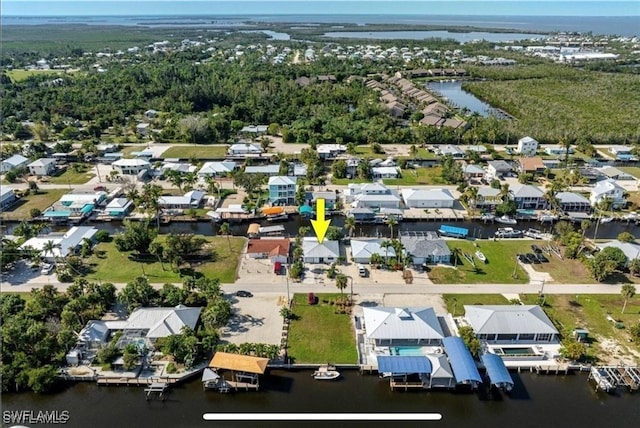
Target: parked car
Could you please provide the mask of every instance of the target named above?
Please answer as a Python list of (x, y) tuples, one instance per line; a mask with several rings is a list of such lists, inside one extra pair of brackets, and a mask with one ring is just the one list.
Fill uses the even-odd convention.
[(360, 277), (366, 277), (368, 276), (368, 272), (365, 266), (359, 265), (358, 268), (358, 273)]
[(48, 275), (53, 272), (55, 266), (52, 264), (50, 264), (46, 263), (48, 264), (43, 264), (41, 268), (41, 272), (39, 272), (43, 275)]
[(274, 273), (277, 275), (282, 275), (283, 273), (284, 267), (281, 262), (275, 262), (274, 265)]
[(532, 246), (531, 244), (531, 248), (534, 252), (535, 253), (542, 253), (542, 249), (537, 245), (533, 244)]
[(530, 253), (526, 254), (526, 255), (528, 259), (529, 259), (530, 263), (539, 264), (540, 262), (536, 256), (537, 255), (533, 253)]
[(538, 260), (539, 261), (545, 263), (549, 261), (542, 253), (537, 253), (536, 256)]
[(107, 190), (106, 186), (99, 185), (99, 186), (94, 187), (94, 191), (107, 191)]
[(528, 258), (525, 254), (518, 254), (517, 256), (519, 261), (526, 264), (530, 263), (529, 259)]
[(251, 292), (243, 290), (240, 290), (236, 292), (236, 296), (239, 297), (253, 297), (253, 295)]

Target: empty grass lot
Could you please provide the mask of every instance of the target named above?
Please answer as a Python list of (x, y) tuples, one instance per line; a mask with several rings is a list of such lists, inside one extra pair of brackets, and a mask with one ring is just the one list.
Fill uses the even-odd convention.
[(30, 218), (30, 210), (36, 208), (43, 211), (61, 198), (61, 196), (69, 192), (69, 189), (48, 189), (46, 190), (39, 190), (37, 194), (30, 193), (29, 195), (22, 198), (9, 208), (2, 211), (1, 217), (6, 220), (22, 220)]
[[(87, 274), (88, 279), (107, 281), (117, 283), (125, 283), (138, 276), (146, 275), (151, 283), (182, 282), (180, 275), (172, 270), (168, 263), (164, 263), (164, 270), (158, 261), (150, 261), (140, 262), (129, 259), (129, 254), (119, 252), (113, 242), (98, 244), (88, 262), (94, 272)], [(194, 266), (194, 270), (208, 277), (217, 278), (223, 283), (233, 283), (236, 279), (236, 272), (239, 258), (245, 243), (245, 239), (240, 237), (230, 237), (228, 242), (227, 237), (205, 237), (217, 255), (216, 262), (208, 262)], [(164, 240), (164, 236), (160, 235), (157, 239)]]
[(192, 146), (175, 146), (171, 147), (162, 153), (162, 158), (196, 159), (224, 159), (227, 154), (227, 146), (225, 145), (219, 146), (194, 145)]
[(294, 359), (295, 363), (320, 363), (355, 364), (357, 360), (357, 354), (354, 337), (354, 333), (350, 314), (335, 314), (336, 307), (324, 302), (337, 298), (341, 294), (323, 294), (317, 295), (320, 302), (316, 305), (308, 305), (306, 294), (295, 294), (293, 298), (293, 312), (298, 318), (291, 321), (288, 338), (289, 344), (288, 355)]
[(60, 185), (69, 184), (73, 185), (84, 184), (86, 183), (96, 175), (90, 171), (78, 172), (71, 167), (58, 176), (50, 177), (48, 182), (54, 184), (62, 184)]
[(58, 75), (65, 74), (57, 70), (27, 70), (18, 69), (14, 70), (9, 70), (6, 72), (11, 81), (15, 83), (24, 81), (25, 80), (32, 76), (49, 75), (53, 76)]
[(383, 183), (390, 186), (397, 185), (435, 185), (446, 184), (442, 176), (442, 167), (431, 167), (433, 168), (428, 168), (406, 169), (402, 170), (401, 178), (397, 179), (384, 179)]
[(505, 305), (510, 303), (503, 295), (497, 294), (443, 294), (442, 296), (447, 308), (447, 311), (455, 317), (464, 315), (464, 305)]
[[(585, 328), (590, 331), (591, 345), (588, 349), (589, 355), (593, 357), (604, 354), (614, 357), (603, 346), (603, 341), (607, 339), (616, 341), (621, 347), (623, 355), (631, 356), (630, 349), (640, 353), (640, 342), (629, 342), (630, 337), (629, 328), (640, 320), (640, 297), (637, 296), (629, 300), (624, 314), (621, 313), (624, 301), (620, 295), (546, 295), (544, 309), (548, 316), (553, 320), (556, 327), (565, 337), (570, 336), (573, 329), (577, 327)], [(521, 300), (526, 304), (538, 304), (538, 295), (521, 295)], [(612, 322), (607, 320), (607, 315), (622, 323), (624, 328), (616, 328)], [(636, 356), (636, 361), (640, 362), (640, 357)]]
[[(472, 241), (460, 240), (448, 240), (447, 244), (450, 249), (458, 248), (463, 252), (471, 256), (479, 270), (474, 270), (470, 262), (464, 257), (459, 257), (457, 268), (443, 267), (435, 267), (429, 273), (429, 277), (435, 284), (451, 284), (460, 283), (464, 284), (483, 283), (511, 284), (516, 283), (527, 283), (529, 279), (528, 275), (516, 262), (515, 254), (523, 252), (531, 252), (530, 246), (534, 241), (524, 240), (502, 241), (476, 241), (477, 249)], [(487, 258), (487, 263), (480, 262), (473, 254), (479, 248)], [(515, 265), (516, 278), (512, 277)]]

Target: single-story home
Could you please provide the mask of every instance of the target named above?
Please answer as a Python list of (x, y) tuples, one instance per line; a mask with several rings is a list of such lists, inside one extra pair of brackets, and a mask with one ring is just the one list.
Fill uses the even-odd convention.
[(374, 179), (383, 178), (381, 179), (388, 178), (394, 179), (400, 177), (400, 170), (398, 167), (390, 166), (380, 166), (372, 168), (372, 176)]
[(636, 159), (632, 152), (632, 148), (628, 146), (612, 146), (607, 150), (614, 155), (616, 160), (627, 161)]
[[(565, 156), (567, 152), (567, 150), (565, 147), (557, 145), (553, 145), (555, 146), (547, 146), (543, 149), (548, 155)], [(569, 154), (573, 154), (574, 150), (571, 146), (567, 149)]]
[(141, 159), (119, 159), (112, 163), (113, 168), (121, 174), (124, 175), (137, 175), (146, 170), (150, 169), (150, 164), (147, 160)]
[(477, 165), (473, 164), (468, 164), (463, 167), (463, 172), (464, 176), (466, 179), (473, 178), (479, 178), (483, 177), (485, 173), (484, 169)]
[(618, 240), (614, 240), (605, 243), (597, 244), (597, 248), (600, 250), (609, 247), (619, 248), (623, 252), (627, 258), (627, 266), (628, 262), (634, 259), (640, 258), (640, 245), (634, 243), (626, 242), (622, 242)]
[(637, 178), (632, 175), (617, 168), (612, 166), (605, 166), (600, 169), (603, 175), (609, 178), (616, 180), (634, 180)]
[(436, 153), (442, 156), (450, 156), (455, 159), (463, 159), (467, 156), (465, 151), (457, 146), (451, 145), (444, 145), (444, 146), (436, 148)]
[(559, 333), (551, 321), (540, 307), (536, 305), (464, 305), (465, 311), (464, 317), (479, 339), (492, 343), (556, 343), (559, 339)]
[(160, 196), (158, 199), (159, 206), (165, 209), (181, 209), (198, 208), (201, 204), (205, 194), (204, 192), (197, 190), (193, 190), (186, 193), (182, 196)]
[(326, 263), (335, 263), (340, 255), (339, 245), (339, 241), (332, 241), (325, 238), (322, 243), (319, 243), (317, 238), (313, 237), (305, 237), (303, 240), (303, 262), (317, 264)]
[(141, 135), (147, 135), (149, 132), (150, 128), (150, 124), (148, 123), (138, 123), (136, 126), (136, 132)]
[(414, 265), (420, 266), (426, 264), (450, 263), (451, 257), (451, 252), (445, 241), (434, 232), (413, 233), (407, 232), (400, 234), (400, 242), (404, 245), (406, 253), (411, 256)]
[(195, 173), (198, 169), (198, 167), (189, 163), (177, 162), (171, 162), (165, 161), (160, 168), (165, 174), (169, 171), (173, 171), (182, 174)]
[(13, 204), (17, 199), (14, 189), (10, 187), (2, 185), (0, 188), (0, 208), (3, 209), (7, 208)]
[(319, 144), (316, 148), (318, 155), (321, 159), (327, 159), (334, 158), (342, 154), (346, 153), (347, 148), (346, 145), (336, 144)]
[(29, 173), (36, 176), (49, 176), (55, 171), (56, 165), (56, 160), (52, 158), (41, 158), (29, 164), (28, 163)]
[(345, 202), (349, 203), (353, 202), (358, 195), (391, 195), (392, 193), (390, 189), (384, 185), (379, 183), (349, 183), (347, 189), (344, 190)]
[(249, 239), (246, 253), (248, 258), (262, 259), (269, 258), (273, 264), (277, 263), (286, 264), (288, 260), (290, 247), (290, 239), (270, 239)]
[(268, 129), (268, 125), (247, 125), (249, 126), (244, 126), (240, 131), (240, 133), (245, 133), (262, 134), (266, 133)]
[(385, 258), (395, 258), (396, 254), (394, 249), (390, 244), (387, 248), (381, 244), (386, 240), (380, 239), (351, 239), (351, 248), (352, 258), (355, 263), (364, 264), (370, 264), (371, 254), (377, 254)]
[(70, 217), (87, 217), (92, 214), (96, 206), (104, 202), (107, 196), (106, 192), (101, 191), (92, 193), (69, 193), (62, 196), (59, 200), (46, 210), (44, 211), (43, 216), (52, 219), (67, 219)]
[[(22, 244), (20, 248), (24, 249), (28, 247), (41, 251), (41, 256), (45, 261), (53, 262), (59, 258), (63, 258), (78, 252), (82, 246), (85, 238), (94, 243), (94, 238), (99, 229), (88, 226), (74, 226), (62, 235), (59, 233), (53, 233), (46, 235), (38, 236), (31, 238)], [(43, 252), (43, 250), (49, 241), (52, 241), (55, 247), (52, 251)]]
[(211, 176), (216, 177), (221, 176), (225, 176), (232, 173), (235, 170), (236, 166), (235, 162), (227, 161), (222, 162), (205, 162), (198, 172), (197, 175), (200, 177), (206, 177)]
[(353, 201), (350, 205), (354, 208), (370, 208), (374, 209), (387, 208), (399, 208), (400, 206), (401, 198), (393, 194), (389, 193), (390, 194), (360, 194), (355, 196)]
[(366, 340), (374, 346), (409, 345), (440, 345), (444, 335), (433, 307), (409, 307), (405, 308), (389, 307), (363, 307), (363, 314), (364, 328), (366, 332)]
[(280, 170), (280, 166), (276, 164), (271, 165), (264, 165), (250, 166), (246, 166), (244, 172), (247, 174), (262, 174), (268, 176), (274, 176), (279, 175)]
[(407, 208), (453, 208), (456, 199), (453, 196), (448, 189), (422, 189), (418, 190), (414, 189), (402, 189), (401, 193), (404, 203)]
[(115, 198), (106, 205), (104, 212), (111, 217), (116, 218), (122, 218), (126, 216), (133, 208), (133, 202), (125, 198)]
[(248, 143), (237, 143), (230, 146), (228, 150), (229, 155), (239, 156), (252, 154), (253, 155), (260, 154), (264, 153), (261, 147), (257, 145)]
[(19, 154), (14, 155), (1, 161), (0, 164), (0, 173), (4, 173), (8, 172), (12, 170), (24, 168), (28, 165), (29, 159)]

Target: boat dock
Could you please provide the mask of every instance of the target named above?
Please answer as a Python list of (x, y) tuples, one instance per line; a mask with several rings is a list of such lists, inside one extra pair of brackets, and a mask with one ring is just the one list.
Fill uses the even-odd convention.
[(589, 380), (593, 380), (596, 385), (596, 390), (603, 390), (606, 392), (611, 392), (622, 386), (627, 388), (631, 392), (636, 391), (640, 389), (640, 367), (614, 366), (600, 366), (598, 367), (592, 367), (589, 376)]
[(147, 401), (155, 396), (163, 401), (165, 400), (168, 387), (168, 383), (163, 383), (155, 382), (157, 383), (152, 383), (149, 387), (144, 389), (145, 397)]
[(158, 383), (162, 383), (166, 385), (174, 384), (181, 379), (175, 378), (166, 378), (162, 379), (154, 378), (139, 378), (98, 378), (96, 382), (98, 386), (120, 386), (124, 385), (129, 386), (140, 386), (153, 385)]

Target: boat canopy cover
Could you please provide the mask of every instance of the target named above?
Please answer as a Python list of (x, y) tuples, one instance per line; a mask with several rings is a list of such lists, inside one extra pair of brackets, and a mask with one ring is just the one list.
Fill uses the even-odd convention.
[(248, 232), (246, 233), (251, 234), (258, 234), (260, 231), (260, 224), (254, 223), (253, 223), (249, 225)]
[(498, 355), (490, 353), (486, 353), (481, 356), (481, 359), (486, 369), (491, 382), (493, 385), (508, 384), (512, 386), (514, 383), (501, 357)]
[(432, 370), (432, 366), (430, 360), (425, 356), (377, 356), (378, 370), (381, 373), (392, 373), (393, 375), (416, 374), (430, 374)]
[(457, 382), (460, 383), (467, 383), (472, 382), (483, 383), (476, 366), (472, 356), (470, 352), (460, 337), (451, 336), (443, 338), (443, 343)]
[(203, 371), (202, 380), (202, 382), (210, 381), (214, 381), (220, 378), (220, 377), (213, 369), (209, 368), (205, 368)]
[(457, 235), (465, 237), (469, 234), (469, 229), (446, 225), (442, 225), (439, 230), (441, 233), (448, 234)]
[(263, 374), (270, 359), (221, 352), (216, 352), (210, 362), (208, 367), (237, 371), (259, 374)]
[(302, 214), (309, 214), (313, 213), (313, 209), (311, 206), (307, 205), (303, 205), (299, 207), (299, 213)]
[(262, 213), (265, 215), (276, 215), (284, 213), (284, 208), (282, 207), (268, 207), (262, 209)]

